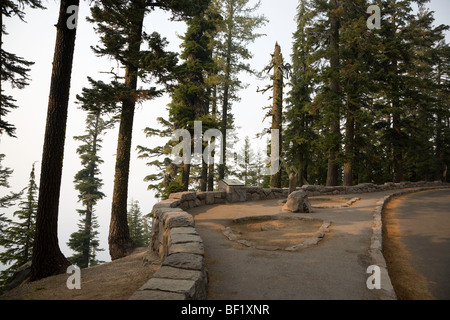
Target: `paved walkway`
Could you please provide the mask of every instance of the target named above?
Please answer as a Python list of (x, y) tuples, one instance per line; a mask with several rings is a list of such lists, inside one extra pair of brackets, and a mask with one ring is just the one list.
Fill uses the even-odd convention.
[(410, 265), (428, 280), (428, 288), (435, 299), (446, 300), (450, 300), (450, 190), (434, 190), (406, 195), (395, 200), (395, 217), (398, 221), (402, 241), (405, 245), (411, 257)]
[(326, 209), (315, 209), (313, 214), (297, 214), (319, 219), (331, 221), (330, 231), (318, 245), (295, 252), (277, 251), (267, 251), (250, 248), (229, 240), (222, 234), (221, 229), (225, 226), (230, 226), (233, 219), (244, 216), (259, 215), (280, 215), (283, 209), (277, 204), (278, 200), (270, 200), (215, 206), (204, 206), (189, 210), (194, 216), (197, 230), (204, 241), (206, 263), (210, 278), (208, 299), (238, 300), (368, 300), (380, 298), (376, 290), (369, 290), (365, 284), (369, 276), (366, 272), (371, 261), (368, 252), (371, 242), (374, 210), (378, 201), (394, 191), (387, 191), (357, 195), (339, 195), (334, 197), (360, 197), (360, 200), (348, 208)]

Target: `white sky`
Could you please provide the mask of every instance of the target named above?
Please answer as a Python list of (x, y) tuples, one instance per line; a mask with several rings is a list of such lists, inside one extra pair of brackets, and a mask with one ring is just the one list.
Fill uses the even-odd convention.
[[(39, 161), (36, 165), (36, 177), (40, 177), (40, 164), (47, 111), (54, 46), (59, 5), (58, 1), (44, 2), (48, 10), (26, 10), (25, 24), (16, 18), (4, 21), (8, 35), (3, 37), (4, 49), (35, 63), (30, 73), (31, 84), (22, 90), (11, 90), (8, 85), (4, 85), (6, 94), (11, 94), (17, 101), (18, 108), (9, 114), (7, 120), (17, 127), (17, 140), (3, 135), (0, 139), (0, 152), (6, 155), (3, 165), (15, 171), (10, 179), (11, 191), (18, 191), (26, 186), (33, 161)], [(62, 252), (67, 256), (73, 254), (66, 244), (72, 232), (76, 231), (79, 218), (76, 210), (81, 208), (78, 199), (78, 192), (74, 190), (73, 177), (82, 168), (76, 150), (78, 143), (74, 141), (73, 136), (84, 134), (86, 115), (75, 104), (75, 95), (80, 93), (83, 87), (88, 86), (87, 77), (108, 81), (107, 76), (98, 72), (110, 70), (116, 63), (95, 56), (89, 46), (97, 44), (98, 38), (93, 29), (93, 25), (87, 22), (84, 17), (90, 14), (87, 1), (82, 1), (80, 6), (77, 36), (73, 69), (66, 138), (59, 216), (59, 239)], [(257, 40), (251, 47), (254, 57), (250, 62), (254, 69), (262, 70), (269, 61), (276, 41), (280, 44), (286, 61), (290, 61), (292, 42), (292, 35), (296, 28), (295, 19), (297, 0), (262, 0), (261, 12), (269, 19), (268, 25), (259, 31), (268, 35)], [(166, 106), (170, 99), (165, 96), (145, 103), (137, 109), (135, 118), (128, 201), (132, 199), (138, 200), (144, 214), (149, 213), (156, 202), (153, 192), (147, 191), (147, 183), (142, 179), (151, 172), (149, 167), (145, 166), (145, 160), (137, 159), (136, 145), (154, 147), (160, 144), (158, 140), (146, 138), (142, 130), (146, 127), (156, 127), (156, 117), (167, 116)], [(239, 77), (250, 86), (241, 92), (242, 101), (233, 105), (233, 110), (240, 137), (253, 136), (262, 130), (265, 111), (261, 109), (269, 104), (268, 93), (264, 96), (256, 92), (257, 87), (264, 87), (268, 82), (260, 82), (244, 74)], [(117, 128), (107, 133), (104, 139), (103, 148), (100, 155), (104, 161), (101, 170), (104, 185), (102, 191), (108, 196), (97, 205), (96, 213), (100, 227), (100, 247), (106, 250), (98, 255), (100, 260), (110, 261), (107, 243), (117, 141)], [(170, 43), (168, 50), (179, 52), (180, 40), (176, 37), (185, 33), (185, 23), (169, 21), (165, 13), (158, 11), (147, 16), (145, 26), (147, 32), (159, 31)], [(450, 0), (432, 0), (429, 8), (434, 11), (437, 24), (448, 24), (448, 14), (450, 7)]]

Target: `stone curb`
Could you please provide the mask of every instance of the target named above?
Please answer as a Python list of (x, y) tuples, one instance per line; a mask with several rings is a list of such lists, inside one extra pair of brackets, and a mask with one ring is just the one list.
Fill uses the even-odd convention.
[[(260, 250), (273, 251), (277, 251), (281, 250), (284, 251), (293, 252), (310, 247), (319, 243), (329, 231), (328, 227), (331, 225), (331, 221), (322, 221), (322, 224), (318, 231), (311, 237), (307, 239), (296, 245), (291, 246), (286, 248), (275, 246), (255, 246), (252, 242), (245, 240), (241, 240), (235, 235), (230, 227), (223, 227), (221, 230), (223, 234), (228, 240), (237, 242), (247, 247), (254, 248)], [(259, 220), (263, 221), (274, 220), (288, 219), (307, 220), (319, 220), (312, 218), (305, 217), (285, 216), (273, 216), (266, 215), (262, 216), (254, 216), (244, 217), (238, 218), (233, 220), (233, 222), (241, 222), (251, 220)]]
[(310, 206), (313, 208), (330, 209), (345, 208), (350, 207), (355, 203), (360, 200), (362, 199), (358, 197), (353, 197), (345, 203), (341, 205), (331, 206), (312, 205)]
[(390, 278), (389, 273), (383, 252), (383, 243), (382, 220), (383, 211), (387, 204), (392, 198), (406, 194), (430, 190), (446, 189), (450, 187), (444, 185), (437, 187), (424, 187), (415, 189), (398, 191), (386, 196), (377, 202), (373, 215), (373, 220), (371, 244), (368, 251), (373, 265), (378, 266), (381, 272), (381, 289), (377, 290), (381, 300), (398, 300)]

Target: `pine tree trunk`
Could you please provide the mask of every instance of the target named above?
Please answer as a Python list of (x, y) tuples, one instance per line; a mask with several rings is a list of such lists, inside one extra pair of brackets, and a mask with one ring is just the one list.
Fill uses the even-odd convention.
[(120, 124), (116, 159), (115, 176), (111, 217), (109, 235), (109, 247), (110, 255), (112, 260), (118, 259), (126, 256), (133, 247), (133, 243), (129, 234), (127, 215), (128, 181), (129, 181), (130, 159), (131, 145), (135, 107), (135, 101), (127, 100), (123, 102)]
[[(130, 155), (131, 151), (133, 127), (136, 98), (131, 95), (124, 99), (122, 105), (116, 160), (114, 185), (110, 227), (108, 240), (111, 259), (114, 260), (127, 256), (130, 251), (134, 248), (134, 244), (130, 236), (127, 218), (127, 210), (128, 188), (130, 165)], [(142, 38), (143, 23), (145, 14), (145, 8), (141, 8), (139, 1), (135, 4), (138, 10), (134, 22), (134, 34), (129, 36), (129, 57), (136, 57), (139, 55)], [(137, 90), (138, 72), (138, 67), (135, 60), (130, 59), (126, 66), (125, 85), (129, 90), (133, 91)]]
[(68, 7), (72, 5), (79, 6), (79, 0), (61, 0), (57, 28), (57, 32), (49, 98), (48, 112), (42, 159), (38, 206), (37, 212), (35, 238), (32, 257), (31, 280), (36, 280), (64, 272), (70, 264), (60, 250), (58, 242), (58, 211), (63, 161), (70, 86), (76, 34), (76, 28), (70, 30), (67, 26), (67, 19), (71, 16), (67, 12)]
[[(207, 191), (214, 191), (214, 162), (211, 162), (213, 163), (209, 165), (208, 172), (208, 180)], [(212, 159), (214, 159), (213, 157)]]
[(403, 181), (403, 156), (402, 147), (400, 141), (401, 141), (400, 122), (400, 116), (399, 112), (395, 109), (399, 107), (394, 107), (393, 118), (393, 128), (395, 136), (395, 140), (393, 143), (393, 182), (396, 183)]
[(304, 152), (300, 152), (299, 157), (298, 173), (297, 176), (297, 182), (301, 187), (306, 179), (307, 180), (306, 176), (305, 163), (305, 156)]
[(190, 171), (191, 165), (189, 164), (184, 164), (183, 166), (182, 179), (183, 191), (188, 191), (189, 189), (189, 185)]
[[(436, 128), (435, 145), (435, 181), (445, 181), (443, 175), (443, 171), (445, 166), (444, 159), (444, 155), (442, 146), (443, 126), (442, 111), (442, 107), (443, 106), (439, 105), (439, 110), (437, 110)], [(438, 63), (437, 68), (437, 81), (438, 87), (441, 87), (441, 65), (442, 64)]]
[[(339, 68), (340, 64), (339, 57), (339, 34), (340, 22), (336, 12), (333, 12), (331, 18), (331, 27), (330, 46), (333, 52), (330, 61), (331, 74), (330, 85), (331, 92), (333, 93), (333, 101), (331, 102), (332, 122), (331, 126), (332, 144), (328, 152), (328, 165), (326, 186), (334, 186), (338, 185), (338, 176), (339, 168), (336, 161), (339, 150), (340, 120), (340, 103), (338, 100), (340, 90), (339, 79)], [(332, 7), (335, 11), (339, 7), (338, 0), (331, 0)]]
[(223, 162), (219, 166), (219, 181), (225, 178), (226, 165), (227, 135), (226, 137), (228, 122), (229, 95), (229, 91), (230, 83), (229, 85), (231, 74), (231, 63), (232, 41), (232, 36), (230, 32), (227, 41), (227, 49), (226, 68), (225, 73), (223, 98), (222, 113), (222, 131), (221, 129), (222, 135), (222, 156)]
[(88, 267), (89, 266), (90, 250), (91, 234), (92, 224), (92, 218), (93, 206), (91, 201), (90, 200), (86, 207), (86, 213), (84, 230), (85, 234), (85, 238), (83, 240), (82, 259), (84, 267)]
[(202, 167), (201, 172), (200, 187), (200, 191), (207, 191), (207, 187), (208, 171), (208, 164), (203, 160), (203, 156), (202, 159)]
[[(346, 161), (344, 165), (344, 169), (343, 186), (352, 186), (353, 184), (354, 157), (354, 141), (355, 121), (354, 112), (355, 107), (352, 102), (349, 102), (347, 108), (348, 108), (347, 112), (346, 131), (345, 153), (346, 157)], [(349, 97), (348, 99), (350, 100), (353, 98)]]
[[(215, 163), (214, 158), (215, 152), (211, 150), (211, 163), (209, 163), (208, 174), (208, 182), (207, 191), (214, 191), (214, 187), (215, 169)], [(214, 117), (217, 113), (217, 85), (212, 86), (212, 99), (211, 112)]]

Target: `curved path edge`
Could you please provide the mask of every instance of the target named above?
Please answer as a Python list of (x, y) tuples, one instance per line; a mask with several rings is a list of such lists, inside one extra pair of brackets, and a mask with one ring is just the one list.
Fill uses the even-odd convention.
[(373, 217), (373, 222), (371, 244), (369, 250), (369, 254), (373, 265), (380, 267), (381, 287), (378, 291), (381, 300), (397, 300), (397, 297), (394, 288), (390, 279), (389, 273), (383, 252), (383, 246), (382, 217), (384, 209), (389, 201), (394, 197), (400, 196), (405, 194), (421, 192), (422, 191), (446, 189), (450, 188), (447, 186), (441, 186), (437, 187), (427, 187), (398, 191), (386, 196), (378, 201), (374, 210)]

